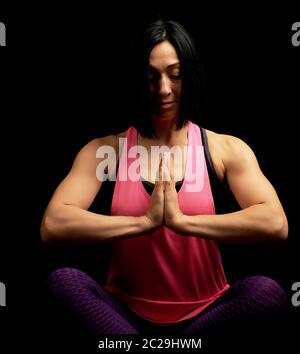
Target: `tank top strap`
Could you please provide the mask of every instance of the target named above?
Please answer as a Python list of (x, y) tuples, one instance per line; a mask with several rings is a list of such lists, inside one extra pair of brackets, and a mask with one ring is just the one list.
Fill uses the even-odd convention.
[(203, 146), (201, 131), (199, 126), (189, 121), (189, 137), (188, 141), (189, 145), (194, 146)]
[[(187, 153), (185, 174), (185, 178), (186, 182), (185, 184), (186, 190), (195, 191), (201, 190), (203, 186), (205, 172), (205, 163), (204, 148), (201, 135), (200, 127), (189, 120), (188, 133), (188, 140)], [(195, 185), (195, 183), (200, 183), (201, 181), (201, 185)], [(195, 178), (198, 177), (198, 179)]]
[(127, 129), (126, 133), (127, 145), (128, 149), (129, 148), (137, 145), (137, 131), (135, 127), (131, 126)]

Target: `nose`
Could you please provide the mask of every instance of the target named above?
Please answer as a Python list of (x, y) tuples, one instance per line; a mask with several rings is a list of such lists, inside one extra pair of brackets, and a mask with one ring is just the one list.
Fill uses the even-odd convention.
[(162, 96), (168, 96), (171, 92), (171, 87), (169, 78), (163, 75), (161, 78), (159, 85), (159, 94)]

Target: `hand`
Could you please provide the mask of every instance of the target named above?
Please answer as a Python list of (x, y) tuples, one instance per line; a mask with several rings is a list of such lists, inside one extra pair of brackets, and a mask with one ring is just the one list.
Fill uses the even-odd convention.
[(151, 202), (149, 207), (148, 210), (145, 215), (148, 222), (150, 228), (156, 227), (160, 226), (163, 222), (164, 214), (164, 185), (163, 178), (162, 163), (162, 159), (160, 159), (159, 167), (157, 176), (154, 189), (151, 196)]
[(178, 231), (182, 221), (183, 214), (179, 207), (178, 196), (175, 185), (174, 172), (174, 155), (169, 153), (165, 155), (165, 159), (164, 163), (165, 167), (164, 182), (164, 221), (167, 226), (175, 231)]

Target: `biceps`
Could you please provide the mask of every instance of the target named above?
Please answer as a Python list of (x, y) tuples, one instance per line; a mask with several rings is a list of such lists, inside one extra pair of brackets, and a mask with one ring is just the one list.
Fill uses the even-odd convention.
[(264, 203), (269, 202), (274, 203), (278, 203), (278, 198), (276, 193), (272, 185), (260, 170), (251, 170), (253, 171), (242, 172), (232, 175), (227, 176), (230, 187), (235, 197), (239, 204), (242, 209), (246, 208), (252, 205)]
[(93, 201), (99, 190), (101, 186), (101, 182), (94, 178), (87, 176), (82, 177), (76, 176), (70, 174), (64, 179), (58, 187), (54, 194), (50, 203), (52, 205), (64, 204), (65, 205), (73, 205), (84, 209), (88, 209)]

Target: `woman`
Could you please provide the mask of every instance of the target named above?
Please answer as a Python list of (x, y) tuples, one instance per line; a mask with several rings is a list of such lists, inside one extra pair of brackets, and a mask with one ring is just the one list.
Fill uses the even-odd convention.
[[(141, 83), (146, 85), (141, 92), (141, 119), (122, 134), (95, 139), (82, 148), (75, 160), (71, 170), (54, 193), (42, 220), (41, 235), (44, 241), (65, 241), (89, 243), (111, 242), (112, 257), (108, 279), (103, 288), (82, 271), (70, 268), (58, 269), (49, 276), (49, 285), (56, 297), (63, 299), (94, 333), (173, 333), (192, 334), (237, 323), (241, 319), (278, 311), (286, 302), (285, 293), (274, 280), (261, 276), (248, 277), (230, 286), (226, 280), (217, 242), (246, 243), (286, 240), (288, 233), (288, 224), (283, 208), (273, 187), (263, 174), (251, 149), (237, 137), (218, 134), (201, 128), (192, 122), (197, 111), (199, 89), (198, 60), (193, 42), (186, 30), (177, 22), (159, 20), (148, 25), (141, 42)], [(112, 178), (115, 172), (117, 177), (112, 201), (111, 216), (100, 215), (88, 211), (106, 177)], [(242, 210), (219, 214), (214, 190), (227, 182)], [(114, 156), (119, 156), (117, 164), (107, 163), (102, 149), (115, 152)]]

